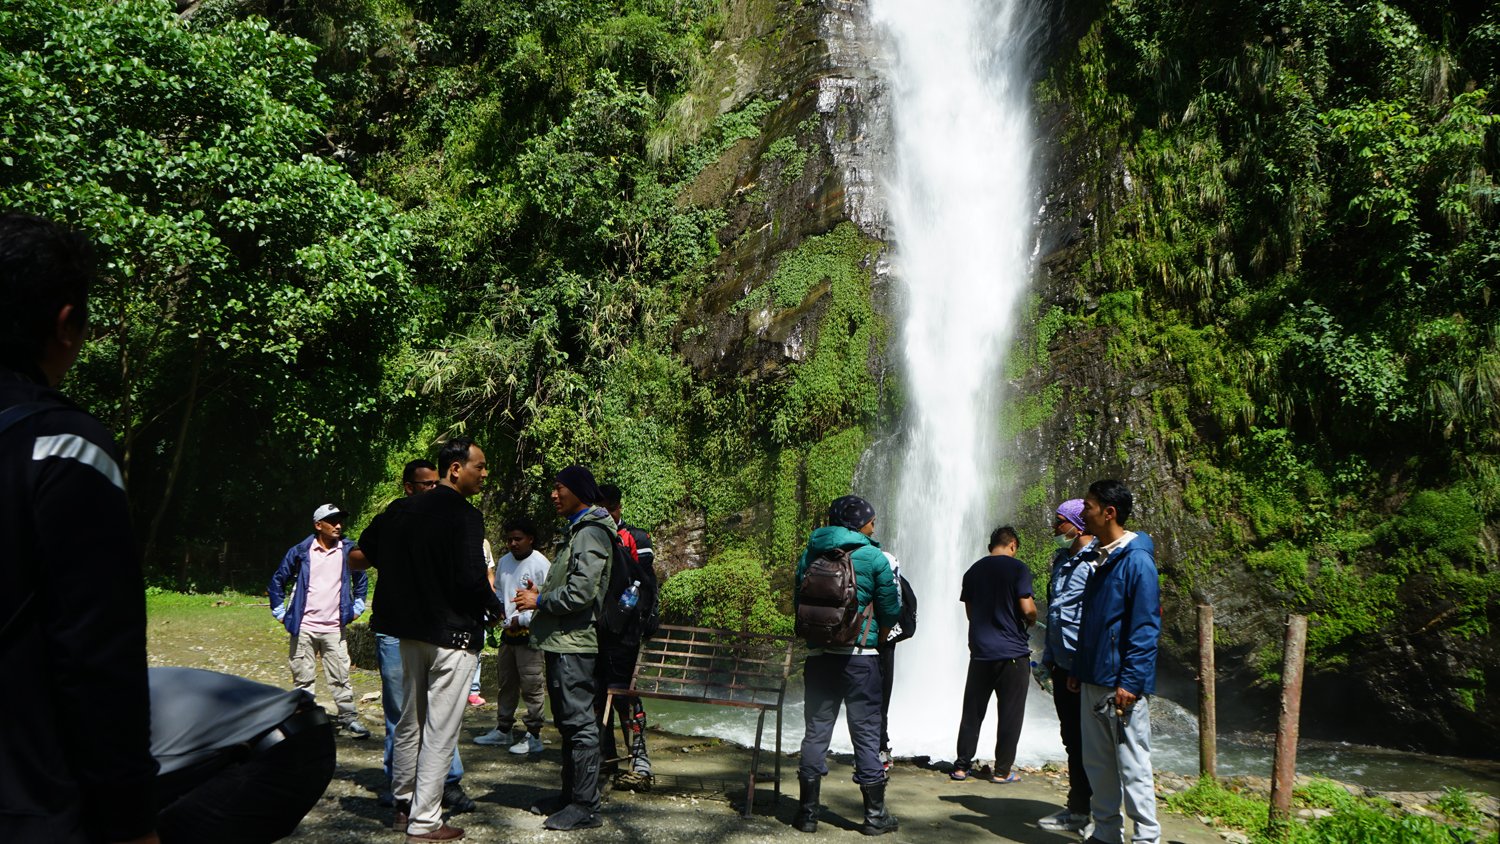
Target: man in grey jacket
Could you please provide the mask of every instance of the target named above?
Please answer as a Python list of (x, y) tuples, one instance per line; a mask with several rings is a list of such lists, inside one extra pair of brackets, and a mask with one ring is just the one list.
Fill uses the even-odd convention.
[(612, 560), (615, 525), (607, 510), (596, 505), (602, 495), (589, 469), (574, 465), (559, 472), (550, 497), (557, 512), (569, 520), (568, 543), (554, 558), (541, 589), (517, 590), (514, 604), (519, 611), (535, 610), (531, 626), (533, 641), (545, 653), (547, 690), (555, 723), (562, 737), (562, 793), (539, 801), (531, 808), (534, 813), (546, 815), (545, 828), (559, 831), (600, 827), (600, 734), (594, 708), (598, 646), (596, 623), (601, 614)]

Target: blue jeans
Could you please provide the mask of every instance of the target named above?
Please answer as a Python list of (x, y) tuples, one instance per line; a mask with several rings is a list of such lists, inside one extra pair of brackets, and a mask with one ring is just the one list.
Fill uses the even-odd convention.
[[(383, 768), (388, 781), (391, 777), (395, 725), (400, 720), (403, 697), (403, 675), (399, 638), (377, 633), (377, 662), (382, 680), (382, 703), (386, 730), (383, 757)], [(457, 784), (465, 772), (456, 746), (446, 780), (447, 784)]]

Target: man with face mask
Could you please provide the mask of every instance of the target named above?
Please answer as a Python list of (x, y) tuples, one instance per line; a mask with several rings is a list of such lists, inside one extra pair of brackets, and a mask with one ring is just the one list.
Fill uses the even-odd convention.
[(1091, 790), (1083, 764), (1082, 755), (1079, 693), (1068, 689), (1068, 678), (1076, 650), (1084, 587), (1094, 568), (1097, 542), (1086, 530), (1082, 516), (1084, 499), (1069, 499), (1057, 507), (1053, 529), (1055, 550), (1047, 590), (1046, 638), (1041, 664), (1051, 673), (1053, 696), (1068, 764), (1069, 788), (1066, 809), (1040, 820), (1040, 825), (1045, 829), (1082, 831), (1089, 821)]

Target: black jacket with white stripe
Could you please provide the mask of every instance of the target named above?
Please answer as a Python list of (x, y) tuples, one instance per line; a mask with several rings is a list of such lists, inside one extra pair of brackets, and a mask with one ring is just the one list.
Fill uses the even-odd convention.
[(44, 408), (0, 432), (0, 660), (7, 677), (0, 711), (0, 841), (104, 841), (136, 838), (154, 829), (155, 805), (153, 782), (156, 766), (149, 753), (149, 695), (147, 681), (143, 577), (115, 446), (103, 424), (45, 384), (40, 373), (0, 369), (0, 413), (19, 404), (41, 403)]

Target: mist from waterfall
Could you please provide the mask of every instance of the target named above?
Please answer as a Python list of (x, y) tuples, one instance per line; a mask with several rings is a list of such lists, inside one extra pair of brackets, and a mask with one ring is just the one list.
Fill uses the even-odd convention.
[[(894, 752), (952, 760), (968, 659), (966, 618), (958, 600), (963, 572), (984, 553), (989, 530), (1016, 511), (1012, 502), (1001, 500), (1000, 412), (1005, 395), (1004, 362), (1031, 274), (1034, 140), (1030, 109), (1034, 15), (1025, 0), (870, 0), (871, 15), (890, 53), (884, 66), (893, 126), (892, 172), (883, 175), (895, 251), (892, 274), (901, 285), (897, 301), (905, 403), (903, 450), (876, 534), (897, 555), (920, 600), (918, 636), (899, 646), (890, 727)], [(1049, 698), (1032, 686), (1020, 756), (1023, 761), (1062, 757)], [(979, 758), (993, 755), (994, 717), (992, 713), (979, 743)], [(1045, 553), (1045, 549), (1024, 549), (1023, 558)]]

